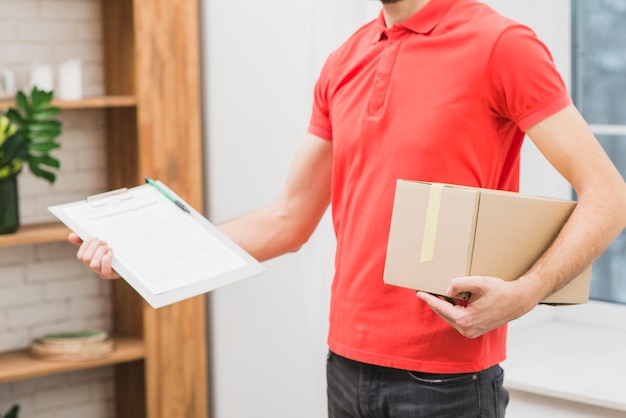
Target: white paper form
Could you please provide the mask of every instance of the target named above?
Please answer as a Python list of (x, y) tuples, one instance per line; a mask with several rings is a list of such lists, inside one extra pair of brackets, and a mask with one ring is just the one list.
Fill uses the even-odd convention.
[(113, 268), (155, 308), (223, 286), (264, 271), (261, 265), (217, 230), (212, 224), (196, 211), (184, 212), (150, 184), (94, 197), (88, 200), (53, 206), (48, 209), (83, 239), (97, 237), (107, 242), (113, 250)]

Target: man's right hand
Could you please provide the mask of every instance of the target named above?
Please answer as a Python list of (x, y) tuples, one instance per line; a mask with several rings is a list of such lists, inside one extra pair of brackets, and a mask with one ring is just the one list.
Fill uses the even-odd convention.
[(68, 236), (68, 241), (73, 244), (79, 246), (76, 258), (85, 264), (102, 279), (119, 279), (121, 276), (111, 268), (111, 263), (113, 255), (112, 249), (108, 247), (107, 243), (96, 238), (92, 238), (83, 242), (76, 234), (72, 233)]

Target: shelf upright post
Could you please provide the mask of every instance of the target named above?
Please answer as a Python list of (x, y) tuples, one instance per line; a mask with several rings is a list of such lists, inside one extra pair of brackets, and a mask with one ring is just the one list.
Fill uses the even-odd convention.
[[(105, 51), (105, 75), (108, 95), (134, 95), (137, 107), (108, 109), (108, 185), (110, 189), (139, 185), (146, 175), (163, 181), (196, 209), (202, 211), (203, 201), (199, 39), (197, 0), (102, 0), (103, 8)], [(140, 299), (122, 280), (115, 282), (113, 302), (115, 332), (144, 339), (145, 357), (144, 362), (134, 362), (116, 366), (116, 401), (118, 418), (163, 418), (167, 417), (208, 418), (207, 340), (205, 296), (200, 296), (156, 310)]]

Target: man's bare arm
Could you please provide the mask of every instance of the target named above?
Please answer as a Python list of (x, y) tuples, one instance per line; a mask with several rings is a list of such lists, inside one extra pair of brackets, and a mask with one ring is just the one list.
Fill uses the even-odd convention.
[[(332, 142), (307, 134), (304, 138), (290, 166), (285, 186), (278, 199), (266, 207), (219, 225), (220, 230), (260, 262), (298, 249), (309, 239), (328, 206), (330, 201), (331, 174), (332, 168)], [(104, 242), (96, 238), (83, 242), (74, 234), (70, 234), (68, 241), (80, 246), (76, 257), (88, 266), (103, 279), (115, 279), (120, 277), (111, 267), (112, 249)]]
[(527, 283), (534, 291), (538, 302), (559, 289), (595, 261), (626, 227), (626, 183), (591, 132), (589, 128), (573, 105), (554, 116), (530, 128), (527, 133), (540, 150), (557, 170), (567, 179), (577, 193), (578, 203), (573, 213), (554, 243), (543, 256), (520, 280)]
[(550, 162), (570, 183), (578, 195), (578, 204), (554, 243), (529, 271), (517, 280), (510, 282), (491, 277), (467, 277), (454, 279), (448, 291), (450, 297), (462, 292), (470, 292), (472, 296), (467, 307), (453, 306), (433, 296), (421, 292), (417, 295), (425, 301), (444, 319), (465, 336), (476, 337), (503, 324), (519, 317), (531, 310), (543, 299), (559, 289), (592, 263), (626, 227), (626, 184), (591, 132), (588, 126), (574, 106), (570, 106), (528, 129), (527, 134)]
[(299, 249), (309, 238), (318, 224), (330, 202), (331, 173), (332, 169), (332, 142), (308, 134), (303, 140), (291, 164), (284, 188), (277, 200), (266, 207), (220, 225), (219, 229), (260, 262)]

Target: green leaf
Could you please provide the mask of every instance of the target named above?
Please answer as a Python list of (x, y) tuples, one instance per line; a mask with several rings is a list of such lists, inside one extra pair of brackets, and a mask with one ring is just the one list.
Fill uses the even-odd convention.
[(61, 122), (56, 120), (48, 121), (36, 122), (29, 120), (28, 130), (31, 132), (50, 131), (57, 131), (60, 133)]
[(28, 145), (28, 147), (29, 151), (42, 152), (46, 153), (52, 150), (60, 148), (60, 144), (59, 143), (49, 142), (44, 142), (40, 143), (32, 143)]
[(60, 143), (58, 142), (54, 139), (45, 138), (41, 137), (36, 137), (27, 142), (27, 146), (29, 146), (32, 144), (55, 144), (60, 147)]
[(60, 161), (56, 158), (52, 157), (48, 155), (37, 156), (33, 154), (32, 153), (29, 157), (29, 162), (36, 165), (45, 165), (54, 168), (60, 168)]
[(34, 164), (32, 164), (29, 160), (29, 168), (30, 170), (35, 176), (43, 178), (51, 183), (54, 183), (56, 179), (56, 174), (46, 170), (41, 169), (40, 167)]
[(18, 160), (14, 160), (12, 164), (7, 166), (0, 166), (0, 179), (7, 178), (17, 174), (21, 171), (22, 166), (22, 162)]
[(49, 119), (53, 118), (58, 115), (61, 111), (61, 108), (55, 107), (49, 107), (49, 108), (41, 110), (38, 111), (31, 115), (31, 119), (37, 121), (45, 121)]
[(17, 94), (15, 100), (18, 107), (27, 118), (31, 113), (31, 107), (27, 98), (25, 94), (20, 90)]
[(59, 149), (61, 145), (55, 140), (61, 133), (62, 123), (56, 118), (61, 111), (58, 107), (51, 106), (53, 95), (52, 91), (47, 92), (34, 87), (28, 96), (21, 91), (17, 92), (16, 99), (17, 108), (12, 108), (5, 111), (5, 116), (17, 130), (11, 140), (7, 137), (0, 146), (0, 168), (3, 174), (7, 172), (13, 172), (22, 168), (22, 163), (27, 163), (31, 171), (35, 176), (43, 178), (51, 183), (56, 180), (56, 174), (48, 169), (60, 169), (60, 161), (48, 154), (51, 150)]
[(19, 405), (15, 405), (5, 414), (5, 418), (17, 418), (18, 416), (19, 409)]
[(22, 136), (18, 133), (16, 133), (6, 139), (0, 148), (0, 163), (5, 164), (10, 163), (13, 159), (22, 157), (26, 150), (26, 144), (24, 141)]
[(48, 106), (52, 100), (53, 96), (53, 92), (51, 91), (47, 92), (39, 89), (34, 86), (31, 92), (32, 106), (35, 111), (41, 110)]
[(33, 132), (26, 135), (27, 139), (31, 142), (35, 140), (48, 140), (50, 141), (55, 139), (59, 134), (59, 130), (49, 130), (47, 131)]
[(5, 139), (9, 137), (14, 134), (17, 130), (17, 126), (10, 121), (9, 118), (2, 114), (0, 117), (0, 146), (5, 140)]
[(24, 125), (25, 127), (26, 122), (19, 112), (15, 109), (11, 108), (12, 109), (8, 109), (5, 113), (5, 116), (13, 123), (17, 124), (19, 127), (23, 129)]

